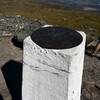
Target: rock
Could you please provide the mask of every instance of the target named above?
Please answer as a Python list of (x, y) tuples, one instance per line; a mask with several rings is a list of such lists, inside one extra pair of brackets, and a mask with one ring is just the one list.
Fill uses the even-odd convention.
[(15, 38), (18, 40), (16, 41), (23, 42), (24, 39), (26, 39), (24, 38), (32, 34), (32, 32), (33, 32), (38, 29), (47, 24), (46, 23), (46, 22), (38, 20), (36, 22), (36, 20), (32, 22), (27, 22), (22, 25), (17, 25), (16, 28), (17, 26), (17, 31), (15, 32), (14, 37)]
[(83, 82), (82, 93), (81, 100), (100, 100), (100, 60), (99, 59), (95, 57), (91, 57), (87, 55), (85, 55), (84, 71), (83, 78)]
[(95, 82), (93, 81), (86, 81), (84, 82), (83, 83), (82, 96), (82, 100), (99, 100), (100, 96), (100, 94), (99, 96), (100, 90), (99, 89), (95, 87)]
[(46, 24), (46, 22), (45, 21), (41, 21), (37, 19), (34, 19), (33, 21), (26, 18), (19, 16), (21, 15), (17, 15), (15, 16), (0, 16), (0, 36), (9, 36), (13, 35), (15, 39), (16, 38), (18, 41), (22, 42), (25, 37), (29, 35), (34, 31), (42, 26)]
[[(90, 56), (95, 56), (99, 58), (100, 57), (100, 47), (97, 46), (99, 46), (100, 38), (100, 37), (98, 38), (97, 38), (88, 44), (86, 48), (86, 53), (92, 55)], [(98, 47), (99, 49), (97, 49)]]

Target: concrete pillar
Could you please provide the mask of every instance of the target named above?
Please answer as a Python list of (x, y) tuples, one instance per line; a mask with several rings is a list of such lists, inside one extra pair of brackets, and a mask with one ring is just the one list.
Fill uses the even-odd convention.
[(80, 32), (80, 31), (77, 32), (73, 30), (65, 28), (52, 26), (54, 27), (45, 27), (38, 30), (34, 32), (31, 36), (27, 37), (24, 41), (24, 45), (23, 62), (23, 75), (22, 94), (22, 100), (80, 100), (81, 88), (82, 79), (83, 65), (84, 57), (85, 43), (85, 39), (86, 37), (84, 32)]

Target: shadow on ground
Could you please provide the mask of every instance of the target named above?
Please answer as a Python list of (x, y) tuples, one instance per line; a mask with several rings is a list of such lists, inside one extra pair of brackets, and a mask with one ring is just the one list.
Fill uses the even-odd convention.
[(0, 100), (3, 100), (3, 98), (1, 94), (0, 95)]
[[(18, 62), (11, 60), (9, 61), (3, 66), (2, 67), (2, 72), (4, 76), (6, 83), (12, 97), (12, 100), (22, 100), (21, 93), (22, 79), (22, 64)], [(0, 100), (2, 100), (1, 97)]]
[(13, 44), (15, 46), (21, 49), (23, 49), (23, 42), (19, 42), (16, 38), (12, 38), (11, 41)]

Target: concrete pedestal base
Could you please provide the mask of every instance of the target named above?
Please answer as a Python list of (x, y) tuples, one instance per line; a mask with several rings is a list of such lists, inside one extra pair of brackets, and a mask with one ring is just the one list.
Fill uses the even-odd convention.
[(78, 32), (82, 37), (83, 38), (81, 43), (78, 45), (74, 47), (66, 49), (59, 49), (43, 48), (33, 41), (31, 37), (30, 36), (25, 39), (24, 41), (24, 45), (23, 64), (23, 75), (22, 94), (22, 100), (80, 100), (81, 86), (82, 80), (83, 64), (84, 58), (85, 40), (85, 36), (84, 32)]

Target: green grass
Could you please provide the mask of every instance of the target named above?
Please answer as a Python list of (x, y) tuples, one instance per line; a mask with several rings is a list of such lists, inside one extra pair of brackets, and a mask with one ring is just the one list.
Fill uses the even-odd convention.
[(28, 2), (24, 0), (21, 0), (19, 4), (19, 2), (10, 3), (4, 6), (0, 6), (0, 11), (1, 15), (21, 15), (27, 17), (31, 19), (36, 19), (34, 18), (44, 20), (51, 24), (56, 25), (67, 27), (78, 30), (81, 30), (86, 32), (87, 36), (94, 36), (94, 37), (98, 35), (100, 35), (100, 17), (99, 13), (98, 15), (94, 12), (85, 11), (77, 10), (78, 11), (74, 10), (66, 10), (59, 7), (54, 8), (53, 6), (51, 7), (46, 5), (36, 4), (35, 4), (28, 0)]

